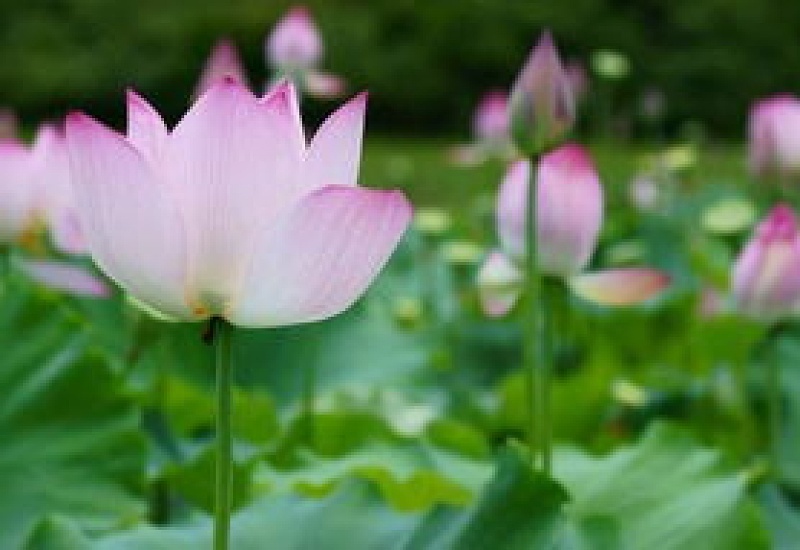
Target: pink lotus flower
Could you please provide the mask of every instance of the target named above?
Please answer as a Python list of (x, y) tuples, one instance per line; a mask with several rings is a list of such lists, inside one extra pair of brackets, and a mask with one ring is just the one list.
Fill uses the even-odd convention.
[(34, 230), (36, 221), (37, 189), (33, 184), (33, 177), (34, 172), (30, 149), (23, 143), (15, 139), (0, 140), (0, 243), (13, 243), (22, 239), (24, 235)]
[(501, 143), (505, 144), (509, 137), (508, 95), (501, 90), (491, 90), (482, 97), (476, 109), (473, 122), (473, 130), (478, 142)]
[(752, 239), (747, 243), (734, 264), (732, 276), (732, 288), (734, 297), (739, 308), (751, 316), (771, 319), (792, 313), (800, 306), (800, 241), (795, 214), (788, 205), (780, 204), (771, 211), (764, 221), (759, 224)]
[(231, 79), (246, 86), (248, 81), (245, 70), (235, 45), (231, 40), (225, 39), (221, 39), (216, 43), (207, 60), (196, 89), (195, 97), (198, 97), (207, 91), (213, 83), (225, 79)]
[(510, 106), (512, 135), (517, 145), (526, 154), (538, 154), (547, 148), (556, 145), (564, 139), (573, 126), (575, 118), (575, 100), (569, 77), (564, 69), (550, 33), (545, 31), (530, 55), (513, 87)]
[(344, 80), (339, 76), (318, 71), (323, 55), (323, 44), (321, 36), (307, 8), (303, 6), (295, 6), (279, 21), (265, 43), (265, 52), (269, 64), (275, 68), (280, 76), (292, 79), (302, 91), (312, 96), (322, 98), (333, 98), (341, 96), (345, 91), (346, 85)]
[[(601, 304), (620, 305), (638, 302), (649, 298), (667, 286), (669, 277), (659, 271), (648, 268), (621, 268), (592, 273), (583, 273), (596, 247), (602, 220), (602, 189), (591, 159), (583, 148), (574, 144), (568, 144), (542, 157), (537, 170), (537, 228), (536, 232), (539, 268), (543, 274), (565, 280), (570, 289), (580, 296)], [(522, 274), (519, 267), (523, 262), (526, 254), (526, 224), (527, 199), (531, 168), (529, 161), (522, 160), (512, 164), (504, 179), (498, 196), (497, 225), (502, 251), (491, 253), (478, 276), (484, 308), (488, 314), (497, 315), (504, 313), (513, 306), (521, 290)]]
[(0, 140), (13, 139), (18, 135), (18, 123), (16, 115), (12, 110), (4, 108), (0, 108)]
[(781, 175), (800, 173), (800, 99), (787, 93), (756, 101), (750, 112), (748, 132), (749, 136), (749, 159), (751, 170), (756, 174), (762, 176), (773, 173)]
[(356, 186), (366, 101), (364, 93), (349, 101), (323, 123), (310, 143), (306, 142), (294, 88), (284, 82), (260, 99), (236, 82), (225, 81), (212, 85), (171, 132), (154, 109), (134, 92), (128, 94), (128, 136), (120, 135), (82, 113), (72, 113), (67, 119), (66, 130), (78, 209), (94, 259), (102, 270), (139, 301), (177, 320), (194, 321), (220, 316), (239, 326), (262, 327), (311, 322), (333, 316), (350, 306), (363, 292), (388, 259), (410, 221), (411, 207), (400, 192), (364, 189)]

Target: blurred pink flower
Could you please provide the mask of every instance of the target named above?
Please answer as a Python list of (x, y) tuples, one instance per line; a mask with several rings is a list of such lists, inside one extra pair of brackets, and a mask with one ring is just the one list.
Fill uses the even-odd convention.
[(268, 62), (277, 72), (280, 77), (290, 78), (301, 91), (315, 97), (326, 99), (339, 97), (346, 92), (346, 81), (339, 76), (323, 72), (318, 69), (323, 57), (323, 45), (322, 38), (306, 6), (295, 6), (278, 22), (265, 42), (265, 51)]
[[(583, 273), (596, 247), (602, 220), (602, 188), (590, 156), (583, 148), (575, 144), (566, 144), (541, 158), (536, 174), (537, 196), (536, 236), (539, 268), (543, 274), (563, 279), (575, 293), (594, 302), (612, 305), (635, 303), (649, 298), (668, 285), (668, 277), (660, 271), (648, 268), (622, 268), (593, 273)], [(497, 227), (502, 250), (490, 254), (478, 277), (484, 306), (488, 314), (503, 313), (510, 308), (520, 291), (521, 274), (519, 266), (525, 259), (527, 238), (526, 223), (527, 197), (531, 176), (530, 162), (523, 160), (511, 165), (501, 186), (497, 208)]]
[(482, 97), (476, 109), (473, 122), (473, 132), (478, 141), (494, 143), (507, 141), (509, 137), (509, 127), (508, 96), (503, 90), (491, 90)]
[(571, 60), (565, 65), (564, 70), (575, 102), (579, 103), (585, 99), (589, 91), (589, 77), (583, 63), (577, 60)]
[(198, 97), (207, 91), (213, 83), (223, 79), (231, 79), (241, 83), (246, 86), (248, 82), (245, 70), (235, 45), (230, 39), (221, 39), (215, 45), (208, 57), (196, 89), (195, 96)]
[(323, 53), (322, 39), (307, 7), (303, 6), (295, 6), (278, 22), (266, 42), (266, 54), (271, 64), (275, 67), (281, 69), (310, 69), (316, 67), (321, 60)]
[(570, 79), (564, 69), (550, 33), (545, 31), (524, 66), (513, 87), (510, 103), (510, 115), (512, 136), (517, 146), (528, 155), (541, 153), (545, 149), (560, 143), (571, 129), (575, 120), (575, 100)]
[(365, 189), (356, 185), (367, 96), (360, 94), (338, 109), (320, 127), (310, 143), (306, 142), (295, 90), (289, 83), (278, 84), (267, 96), (258, 99), (239, 83), (228, 80), (213, 84), (171, 132), (153, 107), (133, 92), (128, 93), (128, 136), (120, 135), (82, 113), (73, 113), (67, 118), (66, 131), (78, 208), (92, 255), (103, 271), (138, 300), (172, 318), (189, 321), (221, 316), (240, 326), (260, 327), (296, 324), (324, 319), (347, 309), (363, 292), (388, 259), (410, 221), (411, 207), (401, 192)]
[(13, 139), (18, 135), (18, 123), (16, 115), (12, 110), (5, 108), (0, 108), (0, 140)]
[(755, 317), (772, 319), (795, 312), (800, 304), (800, 241), (795, 214), (788, 205), (778, 204), (759, 225), (750, 241), (746, 244), (733, 266), (732, 279), (732, 291), (738, 307), (745, 313)]
[(13, 138), (0, 141), (0, 243), (12, 243), (20, 241), (25, 235), (35, 229), (36, 221), (36, 209), (39, 191), (33, 182), (34, 168), (31, 150), (27, 145), (17, 139)]
[(748, 126), (749, 152), (750, 169), (757, 175), (762, 176), (774, 173), (782, 175), (800, 173), (800, 99), (787, 93), (756, 101), (751, 109)]

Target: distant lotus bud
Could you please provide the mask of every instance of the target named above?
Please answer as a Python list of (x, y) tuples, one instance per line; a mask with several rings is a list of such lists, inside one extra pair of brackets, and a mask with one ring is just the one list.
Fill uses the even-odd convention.
[(15, 138), (18, 133), (18, 122), (15, 114), (11, 109), (0, 108), (0, 140), (6, 140)]
[(216, 43), (206, 63), (196, 90), (195, 96), (198, 97), (207, 91), (215, 82), (225, 79), (230, 79), (247, 86), (247, 80), (246, 73), (234, 43), (226, 39), (222, 39)]
[(573, 97), (576, 103), (580, 103), (587, 95), (589, 90), (589, 79), (585, 67), (580, 61), (572, 60), (566, 64), (564, 69), (572, 92)]
[(512, 135), (520, 150), (529, 155), (539, 154), (561, 142), (573, 126), (575, 115), (574, 99), (569, 80), (562, 66), (559, 56), (549, 32), (545, 32), (537, 45), (530, 55), (515, 84), (511, 95), (510, 114)]
[(733, 293), (740, 310), (754, 317), (769, 319), (774, 319), (793, 312), (800, 304), (800, 241), (795, 214), (788, 205), (782, 204), (775, 207), (757, 228), (753, 237), (745, 246), (733, 267), (732, 281)]
[(523, 281), (523, 274), (507, 256), (499, 251), (492, 251), (486, 258), (478, 273), (477, 281), (481, 306), (486, 315), (494, 317), (503, 316), (511, 310), (517, 301), (520, 294)]
[(498, 143), (508, 139), (509, 131), (508, 97), (502, 90), (492, 90), (482, 97), (476, 109), (473, 122), (473, 131), (478, 141)]
[(750, 113), (748, 132), (750, 169), (756, 174), (762, 176), (769, 174), (793, 174), (800, 173), (800, 98), (787, 94), (782, 94), (755, 102)]
[(315, 67), (319, 62), (322, 56), (323, 50), (322, 40), (307, 8), (303, 6), (295, 6), (276, 25), (266, 44), (266, 52), (268, 59), (273, 66), (283, 71), (306, 70)]
[[(580, 272), (588, 263), (596, 245), (602, 221), (603, 198), (601, 185), (591, 159), (583, 148), (575, 144), (567, 144), (541, 158), (537, 171), (537, 245), (539, 265), (542, 272), (550, 275), (567, 276)], [(528, 187), (530, 183), (530, 162), (519, 161), (511, 166), (502, 184), (498, 200), (498, 230), (503, 247), (510, 256), (518, 260), (524, 258), (526, 250), (526, 216)]]
[(310, 70), (306, 72), (301, 83), (303, 90), (311, 96), (322, 99), (330, 99), (339, 97), (343, 95), (347, 92), (347, 84), (344, 78), (333, 74)]

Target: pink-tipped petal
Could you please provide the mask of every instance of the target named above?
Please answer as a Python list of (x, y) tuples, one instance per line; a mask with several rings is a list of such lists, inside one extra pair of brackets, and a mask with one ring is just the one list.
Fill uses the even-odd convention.
[(93, 274), (85, 268), (63, 262), (53, 261), (22, 259), (16, 262), (22, 271), (33, 280), (45, 286), (72, 294), (77, 296), (97, 298), (105, 298), (111, 295), (111, 288), (103, 279)]
[(588, 263), (596, 246), (602, 222), (603, 198), (601, 185), (591, 158), (585, 149), (575, 144), (566, 144), (541, 158), (536, 176), (537, 192), (537, 243), (540, 266), (543, 272), (558, 276), (568, 276), (581, 272)]
[(356, 185), (361, 155), (367, 97), (367, 93), (361, 93), (343, 105), (328, 117), (319, 128), (309, 146), (305, 163), (305, 184), (314, 187), (332, 184), (341, 185)]
[(263, 244), (257, 249), (240, 292), (229, 317), (235, 324), (254, 327), (281, 326), (321, 320), (346, 310), (366, 289), (388, 259), (408, 226), (412, 214), (410, 205), (401, 193), (342, 186), (327, 186), (311, 193), (288, 215), (281, 225), (265, 232)]
[(636, 304), (654, 297), (670, 285), (670, 277), (662, 271), (650, 268), (639, 268), (635, 267), (614, 269), (582, 274), (571, 277), (567, 280), (568, 285), (575, 294), (584, 299), (601, 305), (620, 306)]
[(85, 115), (74, 113), (66, 120), (66, 135), (72, 169), (72, 178), (77, 210), (93, 257), (105, 273), (141, 301), (174, 317), (185, 319), (196, 318), (186, 302), (184, 289), (186, 256), (184, 226), (169, 190), (161, 185), (150, 166), (138, 151), (121, 136)]
[(163, 120), (157, 111), (142, 97), (132, 90), (127, 90), (127, 138), (139, 151), (143, 157), (156, 166), (164, 160), (166, 140), (168, 135), (168, 130)]
[(531, 170), (530, 163), (524, 159), (513, 163), (507, 171), (501, 184), (498, 197), (496, 220), (499, 237), (503, 250), (516, 261), (521, 261), (526, 256), (526, 226), (527, 196)]
[(732, 290), (738, 306), (743, 312), (756, 317), (774, 318), (793, 312), (800, 304), (800, 236), (795, 215), (791, 208), (785, 204), (778, 204), (769, 214), (756, 230), (753, 238), (747, 243), (734, 264), (732, 275)]
[(304, 74), (303, 88), (310, 96), (322, 99), (332, 99), (340, 97), (346, 93), (347, 86), (345, 81), (342, 77), (335, 75), (311, 70)]
[(280, 86), (263, 99), (256, 98), (249, 90), (232, 81), (223, 81), (215, 84), (199, 99), (170, 134), (170, 151), (173, 156), (171, 174), (187, 216), (190, 290), (192, 297), (214, 313), (222, 312), (238, 287), (247, 261), (260, 234), (264, 220), (279, 220), (301, 198), (304, 188), (298, 180), (305, 151), (297, 142), (298, 133), (296, 113), (286, 84)]
[(228, 39), (222, 39), (217, 42), (209, 55), (198, 83), (195, 96), (199, 96), (206, 92), (213, 84), (220, 80), (227, 79), (231, 79), (238, 82), (244, 86), (248, 86), (248, 81), (244, 67), (236, 47), (234, 43)]
[(486, 314), (493, 317), (503, 316), (511, 310), (517, 301), (521, 292), (522, 274), (508, 257), (500, 251), (493, 251), (487, 257), (478, 274), (477, 281), (481, 305)]
[(300, 101), (296, 87), (291, 80), (283, 79), (271, 86), (260, 101), (269, 108), (273, 108), (288, 116), (290, 121), (289, 128), (293, 145), (298, 151), (305, 150), (307, 145), (300, 107)]

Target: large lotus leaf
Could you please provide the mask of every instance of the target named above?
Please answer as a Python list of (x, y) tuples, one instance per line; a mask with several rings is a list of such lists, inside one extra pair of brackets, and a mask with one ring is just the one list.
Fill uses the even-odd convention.
[(145, 513), (143, 502), (132, 495), (134, 489), (142, 489), (144, 467), (144, 445), (138, 431), (139, 416), (129, 404), (119, 382), (106, 360), (90, 346), (90, 339), (82, 317), (58, 301), (31, 294), (27, 286), (18, 281), (2, 295), (0, 312), (0, 392), (4, 396), (0, 407), (0, 510), (0, 548), (17, 548), (37, 521), (46, 514), (65, 514), (84, 530), (101, 532), (139, 521)]

